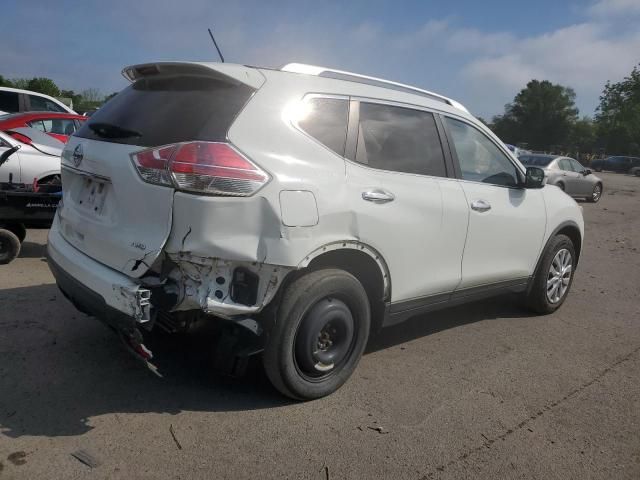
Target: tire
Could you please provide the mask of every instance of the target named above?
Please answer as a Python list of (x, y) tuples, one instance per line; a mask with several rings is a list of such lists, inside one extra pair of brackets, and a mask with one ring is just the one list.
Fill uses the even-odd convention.
[(595, 170), (597, 172), (602, 172), (602, 168), (600, 167), (596, 167)]
[(4, 229), (0, 229), (0, 264), (8, 264), (18, 256), (21, 247), (19, 239), (15, 234), (8, 230)]
[(559, 182), (555, 185), (559, 188), (564, 192), (565, 190), (565, 186), (563, 182)]
[(288, 397), (299, 400), (311, 400), (331, 394), (346, 382), (358, 364), (367, 343), (370, 328), (371, 316), (368, 296), (363, 286), (353, 275), (338, 269), (323, 269), (314, 271), (296, 279), (285, 288), (276, 316), (275, 322), (268, 334), (263, 355), (264, 368), (269, 379), (276, 389)]
[(592, 195), (589, 197), (587, 197), (587, 201), (593, 203), (597, 203), (600, 199), (602, 195), (603, 191), (603, 187), (601, 183), (596, 183), (598, 184), (594, 185)]
[(0, 228), (8, 230), (18, 237), (20, 243), (22, 243), (26, 237), (26, 229), (24, 225), (19, 223), (13, 223), (7, 224), (0, 225)]
[[(575, 248), (571, 240), (565, 235), (560, 234), (556, 236), (549, 241), (545, 250), (539, 261), (531, 286), (527, 295), (526, 302), (527, 307), (539, 314), (548, 314), (553, 312), (559, 308), (564, 302), (570, 290), (573, 280), (575, 271), (576, 257)], [(570, 257), (568, 262), (571, 267), (567, 282), (560, 280), (561, 284), (560, 289), (564, 289), (557, 299), (552, 295), (548, 295), (548, 289), (551, 284), (547, 282), (553, 275), (551, 272), (551, 267), (556, 258), (562, 250), (569, 252)], [(566, 278), (563, 271), (562, 279)], [(558, 265), (555, 263), (554, 268)], [(557, 290), (556, 293), (560, 294)]]

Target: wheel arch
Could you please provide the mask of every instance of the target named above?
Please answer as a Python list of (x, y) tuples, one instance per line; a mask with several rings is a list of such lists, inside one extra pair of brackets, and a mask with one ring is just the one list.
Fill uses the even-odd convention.
[(573, 243), (576, 254), (576, 261), (575, 265), (577, 268), (582, 248), (582, 235), (578, 224), (573, 221), (565, 221), (556, 227), (548, 237), (540, 253), (536, 262), (536, 266), (533, 274), (530, 278), (529, 284), (527, 288), (527, 292), (530, 292), (533, 285), (533, 282), (537, 275), (540, 267), (541, 260), (547, 250), (549, 244), (555, 236), (562, 234), (567, 236)]
[(376, 331), (381, 327), (384, 318), (386, 305), (391, 299), (391, 278), (387, 264), (379, 252), (372, 247), (361, 242), (352, 240), (334, 242), (325, 245), (315, 250), (305, 257), (298, 267), (300, 273), (310, 270), (333, 267), (347, 271), (356, 277), (362, 284), (369, 298), (372, 313), (371, 324), (371, 330)]
[(580, 257), (582, 246), (582, 235), (578, 224), (573, 221), (565, 221), (557, 226), (548, 237), (543, 248), (542, 249), (537, 260), (536, 267), (536, 271), (542, 257), (548, 246), (550, 241), (556, 236), (560, 234), (563, 234), (570, 238), (574, 246), (576, 253), (576, 266)]

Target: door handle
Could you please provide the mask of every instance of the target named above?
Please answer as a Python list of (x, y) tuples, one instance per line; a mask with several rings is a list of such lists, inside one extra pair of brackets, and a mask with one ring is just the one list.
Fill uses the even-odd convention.
[(481, 200), (476, 200), (471, 203), (471, 209), (472, 209), (479, 212), (485, 212), (491, 209), (491, 206), (487, 201), (479, 199)]
[(381, 189), (372, 189), (362, 193), (362, 198), (367, 201), (375, 203), (385, 203), (393, 201), (396, 197), (391, 193)]

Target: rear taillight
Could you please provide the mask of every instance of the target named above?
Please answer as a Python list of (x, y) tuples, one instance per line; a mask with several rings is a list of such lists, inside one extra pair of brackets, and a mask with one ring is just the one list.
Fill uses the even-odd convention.
[(159, 185), (172, 186), (180, 190), (217, 195), (247, 196), (253, 194), (269, 181), (269, 175), (241, 154), (232, 146), (226, 143), (210, 142), (191, 142), (159, 147), (137, 152), (131, 155), (134, 164), (141, 178), (146, 182)]

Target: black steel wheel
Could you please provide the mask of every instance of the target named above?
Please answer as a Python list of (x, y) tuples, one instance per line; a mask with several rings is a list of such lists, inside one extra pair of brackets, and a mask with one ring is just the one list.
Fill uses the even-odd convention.
[(350, 273), (336, 269), (324, 269), (311, 272), (295, 280), (286, 286), (277, 313), (275, 323), (268, 333), (263, 358), (265, 370), (272, 383), (281, 393), (294, 399), (307, 400), (323, 397), (337, 390), (350, 376), (357, 366), (367, 342), (370, 325), (370, 308), (367, 294), (360, 282)]

